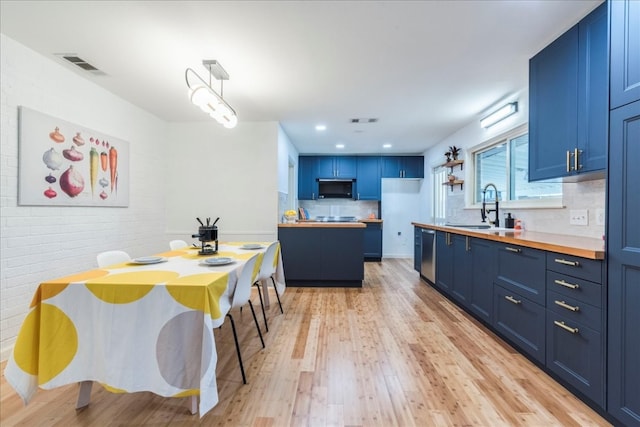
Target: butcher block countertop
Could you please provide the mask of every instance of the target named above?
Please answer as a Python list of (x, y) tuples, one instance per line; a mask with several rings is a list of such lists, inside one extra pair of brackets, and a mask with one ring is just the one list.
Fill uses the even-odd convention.
[(447, 232), (474, 237), (548, 251), (566, 254), (590, 259), (603, 260), (605, 256), (605, 245), (603, 239), (523, 230), (485, 229), (472, 229), (460, 227), (455, 227), (436, 224), (432, 224), (412, 222), (412, 225), (422, 228)]
[(366, 228), (366, 224), (362, 222), (324, 222), (306, 221), (301, 222), (291, 223), (282, 223), (278, 224), (278, 228)]

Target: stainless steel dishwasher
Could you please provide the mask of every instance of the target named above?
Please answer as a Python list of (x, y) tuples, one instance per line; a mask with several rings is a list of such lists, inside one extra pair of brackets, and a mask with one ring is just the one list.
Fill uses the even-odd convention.
[(436, 254), (435, 239), (435, 230), (426, 229), (422, 229), (422, 243), (421, 266), (421, 276), (432, 284), (435, 284)]

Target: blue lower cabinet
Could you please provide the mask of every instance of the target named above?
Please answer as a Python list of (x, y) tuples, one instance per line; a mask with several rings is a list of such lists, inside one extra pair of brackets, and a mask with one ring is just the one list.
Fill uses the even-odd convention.
[(601, 332), (588, 327), (568, 316), (561, 314), (554, 310), (547, 310), (546, 331), (547, 338), (546, 347), (546, 367), (571, 386), (603, 408), (605, 395), (604, 385), (605, 371), (604, 367), (603, 340)]
[(531, 301), (519, 294), (494, 284), (494, 328), (520, 350), (542, 364), (545, 364), (545, 310), (544, 306)]
[(380, 261), (382, 257), (382, 223), (375, 223), (367, 222), (364, 232), (364, 255), (365, 261)]
[(472, 238), (470, 240), (469, 247), (471, 255), (471, 281), (472, 285), (468, 297), (468, 308), (477, 316), (488, 324), (492, 324), (493, 316), (493, 281), (496, 275), (496, 256), (498, 245), (493, 242), (481, 239)]

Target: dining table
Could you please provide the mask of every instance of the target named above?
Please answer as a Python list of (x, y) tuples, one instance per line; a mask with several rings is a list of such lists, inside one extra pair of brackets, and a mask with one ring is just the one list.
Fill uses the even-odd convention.
[[(213, 329), (222, 325), (228, 312), (237, 280), (246, 260), (257, 254), (256, 271), (270, 242), (221, 242), (215, 255), (198, 255), (200, 247), (189, 247), (163, 252), (102, 268), (93, 269), (40, 283), (35, 293), (4, 372), (7, 381), (27, 405), (39, 388), (50, 389), (74, 383), (80, 384), (76, 408), (89, 405), (92, 383), (97, 382), (109, 391), (116, 393), (151, 392), (164, 397), (188, 397), (191, 413), (203, 416), (219, 402), (216, 378), (217, 352)], [(286, 287), (279, 243), (275, 258), (276, 272), (274, 277), (277, 290), (281, 295)], [(266, 291), (267, 282), (261, 284)]]

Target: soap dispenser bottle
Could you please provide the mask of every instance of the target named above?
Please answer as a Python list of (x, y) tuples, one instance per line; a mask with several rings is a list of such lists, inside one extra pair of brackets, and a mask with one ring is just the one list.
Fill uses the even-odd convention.
[(512, 217), (511, 213), (507, 213), (507, 217), (505, 219), (505, 227), (510, 229), (514, 228), (515, 219)]

